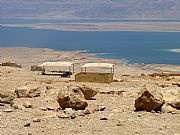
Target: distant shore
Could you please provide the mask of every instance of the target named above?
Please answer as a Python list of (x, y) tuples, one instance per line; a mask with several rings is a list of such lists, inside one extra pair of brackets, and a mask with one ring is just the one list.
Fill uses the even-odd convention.
[(154, 32), (180, 32), (180, 22), (97, 22), (84, 22), (80, 23), (54, 23), (56, 24), (48, 23), (38, 23), (20, 24), (0, 24), (0, 26), (15, 27), (26, 27), (36, 29), (48, 29), (66, 31), (135, 31)]
[(180, 49), (171, 49), (168, 51), (180, 53)]

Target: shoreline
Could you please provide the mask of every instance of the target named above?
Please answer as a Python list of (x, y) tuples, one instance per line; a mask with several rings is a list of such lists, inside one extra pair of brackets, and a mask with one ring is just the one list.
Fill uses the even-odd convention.
[(68, 31), (123, 31), (142, 32), (180, 32), (179, 25), (180, 27), (180, 22), (97, 22), (99, 23), (93, 22), (85, 22), (87, 23), (81, 22), (83, 23), (53, 23), (55, 24), (49, 23), (38, 23), (20, 24), (0, 24), (0, 26), (5, 27), (11, 27), (35, 29), (46, 29), (51, 30)]
[[(117, 69), (120, 68), (124, 70), (141, 70), (147, 72), (176, 72), (180, 73), (180, 67), (179, 65), (161, 64), (153, 64), (133, 63), (129, 63), (125, 60), (117, 59), (112, 59), (106, 58), (98, 57), (97, 58), (95, 53), (87, 53), (86, 54), (87, 50), (83, 50), (65, 51), (61, 51), (53, 49), (47, 48), (37, 48), (19, 47), (0, 47), (0, 54), (1, 54), (0, 58), (0, 63), (9, 61), (14, 62), (16, 62), (20, 64), (25, 65), (25, 67), (29, 69), (30, 65), (35, 64), (39, 64), (46, 61), (68, 61), (76, 63), (79, 66), (82, 66), (82, 64), (90, 62), (103, 62), (112, 63), (116, 64)], [(79, 67), (78, 67), (77, 71), (80, 71)]]
[(180, 49), (169, 49), (170, 52), (173, 52), (180, 53)]

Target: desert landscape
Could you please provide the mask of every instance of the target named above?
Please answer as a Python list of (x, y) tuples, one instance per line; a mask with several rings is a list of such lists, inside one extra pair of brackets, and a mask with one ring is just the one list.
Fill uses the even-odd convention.
[[(130, 135), (134, 134), (147, 135), (180, 135), (180, 67), (171, 65), (155, 65), (151, 64), (147, 65), (137, 64), (127, 64), (124, 60), (120, 61), (100, 58), (96, 58), (93, 54), (80, 53), (83, 51), (57, 51), (44, 48), (0, 48), (0, 63), (11, 62), (22, 65), (22, 68), (0, 65), (0, 134), (5, 135), (76, 135), (89, 135), (93, 134), (98, 135), (111, 135)], [(58, 76), (52, 76), (38, 75), (38, 71), (31, 71), (31, 65), (38, 65), (47, 61), (69, 61), (75, 63), (75, 74), (81, 71), (80, 67), (85, 63), (92, 62), (103, 62), (115, 64), (114, 82), (110, 83), (92, 83), (84, 82), (79, 83), (74, 81), (74, 74), (69, 78), (62, 78)], [(95, 70), (92, 72), (99, 72)]]

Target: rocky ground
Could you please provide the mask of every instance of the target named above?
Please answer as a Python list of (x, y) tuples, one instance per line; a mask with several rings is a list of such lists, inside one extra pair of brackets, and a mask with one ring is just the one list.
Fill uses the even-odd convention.
[[(146, 135), (180, 135), (180, 113), (179, 109), (180, 93), (180, 74), (179, 66), (157, 65), (136, 65), (127, 66), (122, 62), (94, 58), (88, 55), (80, 54), (79, 51), (73, 52), (59, 52), (46, 49), (14, 48), (0, 48), (0, 63), (7, 61), (15, 62), (22, 65), (22, 68), (0, 66), (0, 134), (5, 135), (56, 135), (60, 134), (65, 135), (89, 135), (93, 134), (98, 135), (127, 135), (137, 134)], [(78, 83), (74, 81), (74, 75), (69, 78), (61, 78), (57, 76), (47, 76), (39, 75), (35, 72), (30, 71), (30, 66), (34, 64), (38, 64), (51, 60), (72, 61), (76, 63), (76, 72), (80, 72), (80, 67), (83, 63), (91, 61), (100, 62), (108, 62), (110, 61), (116, 64), (114, 83)], [(92, 91), (98, 93), (93, 97), (88, 100), (81, 88), (86, 87), (92, 90), (87, 95), (92, 95)], [(67, 108), (63, 111), (61, 105), (57, 102), (62, 100)], [(71, 109), (81, 105), (86, 108), (85, 110)], [(135, 109), (135, 100), (141, 107), (140, 111)], [(140, 91), (147, 91), (151, 94), (146, 93), (143, 95)], [(89, 105), (87, 107), (81, 104), (85, 102)], [(163, 71), (170, 71), (163, 74), (161, 72)], [(58, 93), (62, 94), (58, 97)], [(70, 104), (72, 103), (79, 103), (77, 104)], [(69, 100), (63, 100), (67, 98)]]

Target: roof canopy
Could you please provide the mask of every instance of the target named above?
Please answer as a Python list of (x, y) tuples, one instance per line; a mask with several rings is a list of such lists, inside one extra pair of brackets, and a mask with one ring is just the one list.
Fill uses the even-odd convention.
[(113, 68), (114, 66), (114, 64), (108, 63), (86, 63), (86, 64), (81, 67), (85, 67), (83, 68), (88, 67), (100, 67), (109, 68)]
[(45, 63), (38, 65), (41, 66), (45, 66), (43, 67), (48, 66), (54, 66), (59, 67), (57, 66), (62, 67), (70, 67), (74, 64), (70, 62), (43, 62)]

